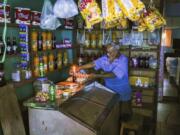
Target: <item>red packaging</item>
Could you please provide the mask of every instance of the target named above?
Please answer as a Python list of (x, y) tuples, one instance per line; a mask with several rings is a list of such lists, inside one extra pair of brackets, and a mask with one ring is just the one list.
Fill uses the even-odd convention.
[(31, 11), (31, 21), (32, 25), (40, 25), (40, 22), (41, 12), (35, 11)]
[(25, 8), (17, 7), (15, 9), (15, 22), (18, 24), (25, 24), (30, 25), (30, 18), (31, 10), (29, 8)]
[[(10, 13), (10, 5), (6, 5), (6, 13), (7, 23), (10, 23), (11, 22)], [(5, 21), (4, 18), (3, 5), (4, 4), (0, 3), (0, 22), (4, 22)]]

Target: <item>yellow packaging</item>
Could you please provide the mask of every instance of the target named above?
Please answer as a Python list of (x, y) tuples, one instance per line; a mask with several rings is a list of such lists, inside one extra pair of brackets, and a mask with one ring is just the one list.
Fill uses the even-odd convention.
[(146, 77), (132, 76), (129, 77), (130, 83), (131, 85), (136, 86), (138, 80), (139, 78), (142, 84), (148, 83), (149, 85), (150, 83), (150, 78)]
[(132, 21), (136, 21), (140, 19), (141, 12), (145, 9), (145, 5), (139, 0), (117, 0), (118, 3), (121, 8), (122, 11), (128, 19)]
[(101, 11), (97, 3), (96, 4), (96, 0), (86, 1), (88, 0), (79, 0), (78, 5), (79, 8), (83, 18), (85, 19), (86, 26), (87, 28), (91, 28), (93, 25), (98, 23), (102, 21), (101, 12)]

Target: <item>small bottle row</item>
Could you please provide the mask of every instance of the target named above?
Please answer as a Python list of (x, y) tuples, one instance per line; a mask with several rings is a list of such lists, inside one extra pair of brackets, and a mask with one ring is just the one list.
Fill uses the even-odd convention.
[[(19, 51), (19, 47), (17, 46), (17, 42), (16, 37), (7, 37), (6, 40), (7, 47), (6, 52), (6, 54), (10, 55), (17, 54)], [(2, 38), (2, 36), (0, 36), (0, 55), (2, 55), (4, 51), (5, 47), (4, 49), (4, 44)]]
[(141, 54), (139, 55), (135, 55), (130, 58), (130, 67), (137, 68), (151, 68), (155, 69), (157, 66), (157, 58), (154, 57), (156, 56), (150, 55), (146, 53), (145, 55)]
[(39, 55), (37, 54), (34, 56), (32, 60), (33, 64), (33, 75), (36, 77), (42, 76), (41, 77), (45, 76), (46, 73), (50, 71), (55, 71), (53, 70), (61, 69), (63, 65), (64, 66), (67, 66), (69, 62), (68, 59), (68, 54), (65, 50), (65, 52), (49, 53), (43, 53)]

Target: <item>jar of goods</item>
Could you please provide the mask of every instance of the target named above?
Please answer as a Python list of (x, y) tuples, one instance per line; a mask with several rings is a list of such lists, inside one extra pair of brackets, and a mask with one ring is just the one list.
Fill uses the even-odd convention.
[(136, 55), (133, 57), (132, 58), (132, 67), (137, 68), (138, 66), (138, 59)]
[(51, 32), (47, 32), (47, 40), (46, 41), (47, 49), (50, 50), (52, 49), (52, 33)]
[(85, 47), (88, 48), (90, 47), (90, 35), (91, 34), (87, 33), (85, 35)]
[(116, 42), (116, 37), (117, 37), (115, 32), (113, 32), (112, 35), (112, 41), (115, 42)]
[(43, 49), (43, 38), (40, 32), (39, 31), (38, 38), (38, 51), (42, 51)]
[(38, 36), (37, 31), (33, 30), (31, 34), (31, 49), (33, 52), (37, 52), (38, 47), (38, 43), (37, 39), (38, 41)]
[(40, 77), (36, 79), (33, 84), (33, 88), (37, 94), (37, 92), (47, 92), (48, 94), (49, 90), (49, 87), (51, 83), (51, 81), (46, 78), (48, 77)]
[(45, 51), (47, 48), (46, 42), (47, 40), (47, 34), (44, 30), (42, 33), (42, 47), (43, 49), (41, 50)]
[(91, 36), (91, 46), (92, 48), (96, 48), (96, 33), (92, 33)]

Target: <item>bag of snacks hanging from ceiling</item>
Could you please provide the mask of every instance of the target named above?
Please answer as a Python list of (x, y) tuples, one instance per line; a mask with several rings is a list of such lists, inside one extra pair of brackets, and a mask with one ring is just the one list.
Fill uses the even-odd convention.
[(139, 20), (141, 13), (145, 7), (145, 5), (139, 0), (117, 0), (118, 3), (121, 9), (127, 18), (132, 21), (136, 21)]
[(103, 27), (106, 29), (115, 27), (120, 25), (121, 21), (119, 20), (122, 20), (124, 18), (124, 14), (123, 14), (121, 9), (120, 9), (119, 5), (116, 0), (102, 0), (102, 12), (104, 21), (103, 23)]
[(86, 25), (87, 28), (91, 28), (93, 25), (98, 23), (102, 21), (101, 12), (101, 11), (97, 3), (96, 4), (96, 0), (79, 0), (78, 5), (78, 6), (83, 18), (84, 18)]
[(149, 31), (153, 31), (157, 28), (159, 28), (165, 25), (166, 23), (165, 19), (164, 19), (156, 8), (148, 8), (147, 11), (145, 9), (142, 15), (142, 17), (147, 27), (148, 32)]

